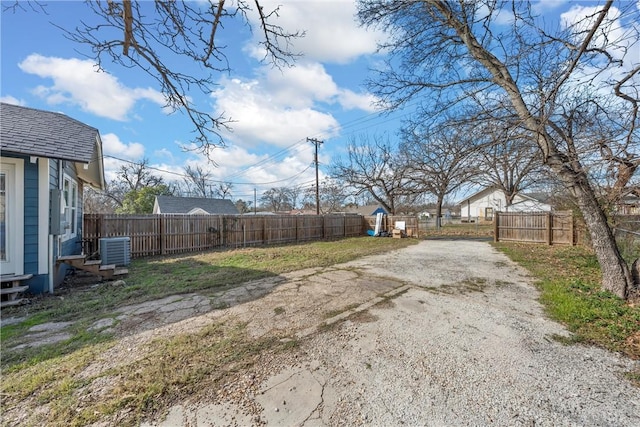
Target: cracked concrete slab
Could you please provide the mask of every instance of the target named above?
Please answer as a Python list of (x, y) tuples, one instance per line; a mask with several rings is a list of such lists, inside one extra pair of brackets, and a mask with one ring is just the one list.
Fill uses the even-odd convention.
[(325, 381), (322, 377), (316, 378), (312, 372), (307, 369), (293, 369), (282, 372), (271, 378), (264, 384), (260, 394), (256, 398), (256, 402), (264, 408), (262, 419), (269, 425), (284, 426), (304, 425), (309, 419), (321, 417), (318, 409), (323, 402)]
[(65, 329), (74, 323), (72, 322), (48, 322), (36, 325), (35, 325), (28, 329), (29, 332), (48, 332), (59, 331)]

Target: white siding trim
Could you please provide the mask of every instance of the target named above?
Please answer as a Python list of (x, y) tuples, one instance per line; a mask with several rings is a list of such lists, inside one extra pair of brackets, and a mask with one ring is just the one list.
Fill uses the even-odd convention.
[(49, 159), (40, 157), (38, 163), (38, 241), (38, 274), (47, 274), (49, 271), (49, 240), (48, 236), (49, 232), (49, 197), (50, 193), (49, 188)]
[(2, 157), (2, 164), (13, 165), (14, 171), (14, 175), (15, 181), (13, 190), (15, 190), (14, 201), (13, 218), (12, 226), (15, 231), (13, 239), (13, 248), (15, 251), (11, 264), (14, 268), (13, 274), (19, 275), (24, 274), (24, 184), (24, 160), (16, 158)]

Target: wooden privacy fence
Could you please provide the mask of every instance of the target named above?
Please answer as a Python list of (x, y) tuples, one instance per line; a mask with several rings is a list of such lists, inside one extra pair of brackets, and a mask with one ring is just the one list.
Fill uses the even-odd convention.
[(296, 216), (284, 215), (262, 216), (226, 215), (127, 215), (105, 214), (85, 214), (83, 226), (83, 239), (85, 243), (85, 250), (92, 253), (98, 250), (98, 242), (100, 238), (115, 237), (130, 237), (131, 257), (136, 257), (193, 252), (225, 247), (237, 247), (296, 242), (363, 235), (363, 217), (359, 215), (304, 215)]
[(564, 244), (575, 245), (578, 241), (578, 234), (576, 232), (573, 214), (571, 211), (560, 211), (558, 212), (540, 212), (536, 213), (524, 212), (496, 212), (494, 219), (494, 238), (495, 242), (502, 241), (533, 242), (537, 243), (556, 244)]

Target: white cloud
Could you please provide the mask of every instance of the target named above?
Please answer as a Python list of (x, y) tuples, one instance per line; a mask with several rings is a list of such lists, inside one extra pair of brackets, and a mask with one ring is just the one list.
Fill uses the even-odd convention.
[[(590, 45), (605, 49), (617, 59), (621, 59), (624, 55), (629, 42), (624, 35), (625, 32), (620, 23), (620, 12), (617, 8), (612, 7), (592, 40)], [(587, 7), (574, 5), (570, 10), (561, 14), (561, 24), (563, 28), (568, 28), (573, 27), (575, 32), (583, 36), (595, 23), (601, 9), (601, 7)], [(583, 39), (574, 40), (581, 43)]]
[(12, 96), (8, 95), (0, 97), (0, 102), (21, 106), (26, 106), (26, 102), (22, 100), (20, 100)]
[[(261, 1), (265, 11), (269, 12), (280, 6), (277, 18), (272, 23), (280, 26), (289, 32), (304, 31), (305, 37), (291, 40), (292, 51), (302, 53), (306, 59), (324, 62), (341, 63), (347, 63), (362, 55), (375, 53), (377, 46), (377, 41), (386, 37), (384, 33), (363, 28), (358, 25), (355, 17), (356, 11), (356, 2), (352, 0), (315, 0), (311, 1), (279, 0), (277, 1)], [(260, 51), (254, 39), (253, 55), (261, 60), (264, 56), (264, 52)], [(259, 28), (258, 23), (254, 21), (254, 28)], [(261, 32), (256, 31), (256, 37), (261, 36)], [(254, 14), (250, 17), (255, 20), (258, 16)]]
[(161, 93), (149, 88), (129, 88), (121, 84), (115, 76), (105, 72), (97, 72), (93, 61), (73, 58), (68, 59), (31, 54), (18, 65), (22, 71), (44, 78), (49, 78), (53, 80), (53, 85), (49, 86), (41, 85), (33, 89), (35, 94), (45, 99), (51, 105), (66, 103), (78, 105), (85, 111), (104, 117), (121, 121), (127, 120), (136, 102), (145, 99), (163, 106), (164, 101)]
[(265, 69), (264, 84), (272, 95), (274, 102), (294, 108), (312, 107), (315, 102), (323, 102), (329, 104), (338, 104), (345, 109), (358, 109), (369, 112), (375, 111), (373, 104), (377, 99), (371, 94), (365, 93), (359, 94), (347, 89), (340, 88), (334, 81), (332, 76), (328, 74), (323, 64), (312, 62), (300, 62), (293, 67), (280, 70), (272, 68)]
[(261, 70), (268, 70), (264, 76), (264, 84), (274, 96), (274, 102), (292, 107), (308, 107), (312, 106), (314, 101), (331, 102), (338, 92), (338, 88), (333, 79), (326, 71), (322, 64), (318, 63), (301, 62), (293, 67), (280, 70), (269, 67)]
[(162, 158), (166, 159), (171, 162), (175, 162), (175, 157), (173, 153), (169, 150), (167, 148), (163, 148), (159, 150), (155, 150), (153, 153), (154, 157), (158, 158)]
[(259, 70), (256, 78), (248, 80), (223, 78), (219, 83), (221, 88), (212, 95), (215, 99), (215, 114), (223, 114), (234, 121), (230, 124), (234, 132), (225, 138), (243, 146), (255, 146), (266, 143), (282, 147), (290, 145), (311, 135), (334, 136), (338, 134), (340, 125), (331, 113), (323, 111), (323, 107), (347, 110), (361, 110), (368, 113), (375, 111), (374, 103), (376, 99), (373, 95), (366, 93), (358, 93), (339, 87), (321, 63), (302, 62), (293, 67), (280, 70), (266, 67)]
[[(185, 166), (200, 167), (210, 174), (210, 182), (214, 187), (219, 182), (231, 182), (233, 186), (232, 191), (233, 199), (241, 198), (245, 200), (252, 200), (253, 190), (258, 189), (258, 197), (264, 191), (273, 187), (290, 187), (307, 183), (315, 180), (315, 170), (312, 164), (313, 154), (312, 145), (305, 142), (283, 152), (281, 156), (272, 157), (267, 154), (257, 154), (248, 151), (244, 148), (236, 145), (229, 146), (223, 150), (215, 150), (214, 157), (216, 165), (212, 165), (205, 156), (194, 153), (179, 166), (153, 165), (159, 169), (169, 170), (183, 175)], [(166, 174), (158, 173), (168, 182), (176, 182), (184, 186), (184, 179), (174, 174)]]
[(101, 136), (103, 148), (103, 153), (106, 155), (110, 155), (127, 160), (138, 161), (143, 158), (145, 149), (141, 143), (133, 142), (127, 144), (121, 141), (118, 136), (112, 133), (108, 133)]
[[(222, 83), (223, 89), (216, 91), (213, 95), (216, 99), (216, 108), (217, 112), (223, 112), (235, 122), (231, 124), (234, 132), (227, 138), (242, 146), (257, 146), (265, 143), (283, 147), (288, 146), (305, 137), (318, 134), (331, 135), (335, 134), (339, 127), (337, 120), (330, 114), (315, 110), (309, 106), (304, 106), (312, 103), (312, 98), (305, 100), (293, 100), (289, 103), (290, 97), (275, 91), (265, 83), (255, 80), (245, 82), (238, 79), (229, 80), (225, 79)], [(289, 95), (295, 96), (294, 90)]]
[(379, 99), (371, 94), (367, 93), (363, 94), (356, 93), (350, 90), (341, 90), (338, 95), (339, 103), (346, 109), (359, 109), (368, 112), (374, 112), (380, 110), (375, 106)]

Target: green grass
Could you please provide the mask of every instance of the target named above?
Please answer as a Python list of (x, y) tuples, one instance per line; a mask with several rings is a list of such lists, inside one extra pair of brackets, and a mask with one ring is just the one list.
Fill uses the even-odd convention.
[(435, 228), (421, 229), (420, 234), (421, 237), (460, 237), (464, 236), (479, 237), (488, 237), (493, 236), (494, 228), (493, 224), (479, 223), (472, 223), (450, 224), (445, 223), (438, 229)]
[(591, 251), (583, 247), (569, 247), (523, 244), (499, 243), (494, 245), (527, 269), (536, 277), (538, 286), (541, 291), (541, 301), (550, 317), (566, 325), (573, 334), (571, 341), (592, 344), (614, 351), (619, 352), (636, 359), (640, 358), (640, 306), (633, 302), (627, 302), (602, 289), (600, 285), (601, 274), (596, 257)]
[[(362, 237), (328, 241), (319, 241), (302, 244), (262, 247), (225, 251), (212, 251), (185, 255), (148, 258), (134, 260), (125, 279), (127, 286), (112, 286), (105, 284), (97, 286), (74, 287), (59, 291), (55, 295), (36, 299), (29, 306), (2, 309), (2, 317), (25, 317), (22, 322), (2, 327), (2, 367), (31, 360), (34, 363), (78, 350), (87, 345), (107, 341), (112, 337), (98, 331), (89, 331), (85, 329), (98, 319), (112, 317), (119, 307), (162, 298), (172, 295), (196, 292), (207, 297), (251, 280), (269, 277), (296, 270), (312, 267), (322, 267), (349, 261), (362, 256), (382, 253), (417, 243), (416, 239), (398, 239)], [(19, 344), (30, 327), (44, 323), (62, 321), (76, 322), (70, 331), (74, 337), (64, 342), (15, 352), (7, 349)]]
[[(85, 378), (76, 375), (90, 365), (99, 354), (107, 349), (106, 345), (98, 345), (34, 365), (20, 366), (5, 374), (0, 389), (3, 395), (3, 405), (25, 404), (32, 407), (47, 404), (48, 411), (28, 411), (22, 425), (32, 426), (47, 425), (83, 426), (107, 419), (120, 412), (117, 425), (138, 425), (144, 416), (161, 413), (175, 402), (187, 397), (194, 398), (215, 389), (241, 375), (254, 364), (261, 354), (286, 350), (295, 346), (295, 342), (283, 342), (273, 337), (256, 339), (247, 337), (244, 325), (213, 324), (196, 333), (180, 335), (151, 342), (143, 358), (105, 371), (92, 377)], [(101, 389), (99, 393), (90, 393), (93, 384), (100, 384), (103, 380), (109, 383), (109, 387)]]
[[(132, 263), (126, 286), (112, 286), (105, 284), (95, 287), (74, 288), (35, 300), (28, 306), (4, 310), (1, 315), (25, 317), (21, 323), (2, 327), (2, 349), (3, 379), (0, 389), (4, 405), (30, 408), (47, 407), (42, 411), (28, 410), (21, 425), (85, 425), (104, 420), (117, 413), (124, 416), (113, 422), (119, 425), (137, 425), (141, 419), (165, 409), (178, 399), (218, 387), (230, 378), (239, 378), (265, 352), (285, 351), (298, 345), (295, 340), (280, 340), (275, 337), (259, 339), (247, 337), (244, 325), (214, 324), (197, 333), (181, 335), (155, 341), (144, 349), (145, 355), (137, 361), (123, 364), (90, 378), (78, 376), (99, 355), (117, 343), (112, 335), (86, 330), (94, 321), (107, 317), (114, 317), (118, 307), (173, 295), (191, 292), (210, 295), (250, 280), (267, 277), (305, 268), (327, 266), (348, 261), (362, 256), (383, 253), (418, 243), (415, 239), (388, 239), (364, 237), (284, 246), (276, 246), (141, 259)], [(12, 349), (31, 326), (54, 321), (74, 321), (67, 331), (73, 336), (61, 343), (17, 351)], [(107, 382), (111, 386), (98, 394), (91, 392), (92, 387), (101, 381)], [(276, 314), (285, 313), (285, 307), (277, 307)]]

